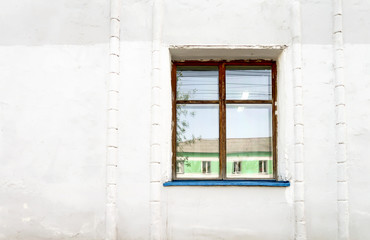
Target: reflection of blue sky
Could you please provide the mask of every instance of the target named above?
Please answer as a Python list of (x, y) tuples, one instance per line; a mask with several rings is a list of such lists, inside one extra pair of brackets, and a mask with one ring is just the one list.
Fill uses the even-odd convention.
[(226, 132), (227, 138), (249, 138), (270, 137), (272, 136), (271, 121), (271, 105), (246, 105), (239, 105), (229, 104), (226, 108)]
[[(230, 105), (227, 105), (226, 119), (227, 117), (226, 125), (227, 123), (226, 130), (227, 138), (248, 138), (269, 137), (272, 135), (271, 131), (271, 105), (266, 104), (261, 106), (251, 105)], [(179, 116), (178, 123), (185, 120), (190, 125), (184, 135), (187, 139), (191, 141), (193, 134), (195, 138), (210, 139), (214, 139), (218, 138), (219, 130), (219, 124), (218, 105), (210, 105), (188, 104), (181, 107), (189, 112), (186, 116), (183, 114)], [(192, 116), (191, 112), (193, 112), (195, 116)]]
[[(192, 139), (193, 134), (195, 138), (210, 139), (214, 139), (218, 138), (219, 134), (219, 116), (218, 112), (219, 108), (218, 105), (214, 104), (210, 105), (189, 104), (187, 105), (182, 105), (182, 109), (189, 111), (186, 116), (183, 114), (180, 115), (177, 121), (178, 123), (185, 120), (190, 124), (187, 130), (184, 135), (188, 140)], [(194, 116), (193, 116), (189, 113), (194, 113)]]

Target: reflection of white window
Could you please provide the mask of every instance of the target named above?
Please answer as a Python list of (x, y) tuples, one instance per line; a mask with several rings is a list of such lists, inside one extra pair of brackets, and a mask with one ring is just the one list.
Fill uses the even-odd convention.
[(241, 168), (241, 162), (239, 161), (234, 161), (233, 164), (233, 172), (231, 173), (236, 174), (240, 174)]
[(184, 161), (177, 161), (176, 173), (177, 172), (179, 174), (183, 174), (184, 172)]
[(202, 173), (211, 173), (211, 162), (209, 161), (202, 161)]
[(266, 160), (263, 160), (259, 161), (259, 173), (267, 173), (267, 162)]

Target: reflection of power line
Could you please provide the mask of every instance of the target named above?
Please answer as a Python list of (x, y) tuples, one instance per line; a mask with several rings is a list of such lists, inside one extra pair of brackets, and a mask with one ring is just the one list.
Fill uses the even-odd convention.
[[(179, 87), (184, 86), (213, 86), (218, 87), (218, 84), (207, 83), (195, 82), (193, 83), (185, 83), (179, 84)], [(226, 83), (226, 86), (232, 85), (243, 86), (262, 86), (264, 87), (271, 86), (271, 84), (261, 84), (245, 83)]]
[[(191, 95), (193, 95), (206, 94), (218, 94), (218, 91), (211, 91), (203, 90), (201, 91), (196, 91), (198, 92)], [(250, 91), (247, 93), (252, 94), (263, 94), (267, 95), (272, 93), (260, 92), (256, 91), (252, 92)], [(239, 95), (243, 93), (241, 92), (228, 92), (225, 94), (230, 94)]]
[[(195, 93), (190, 94), (193, 96), (193, 95), (208, 94), (218, 94), (218, 91), (204, 90), (200, 90), (202, 91), (198, 91)], [(258, 91), (252, 92), (250, 91), (247, 93), (252, 94), (256, 94), (271, 95), (271, 93), (261, 92), (256, 92)], [(243, 93), (241, 92), (228, 92), (225, 94), (230, 95), (230, 94), (234, 95), (240, 95)]]
[(271, 86), (271, 84), (261, 84), (245, 83), (226, 83), (226, 87), (230, 85), (245, 86), (265, 86), (263, 87)]
[[(271, 75), (271, 70), (262, 70), (252, 71), (254, 70), (236, 71), (226, 70), (226, 77), (262, 77), (260, 76), (266, 77), (270, 77)], [(207, 77), (218, 78), (218, 72), (214, 71), (181, 71), (181, 78), (192, 77)]]

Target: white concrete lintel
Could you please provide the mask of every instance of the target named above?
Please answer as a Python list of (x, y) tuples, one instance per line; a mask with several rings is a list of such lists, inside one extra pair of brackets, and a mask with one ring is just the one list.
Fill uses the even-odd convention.
[(262, 59), (277, 60), (280, 55), (287, 46), (285, 45), (170, 45), (169, 48), (172, 60), (205, 60), (247, 60)]

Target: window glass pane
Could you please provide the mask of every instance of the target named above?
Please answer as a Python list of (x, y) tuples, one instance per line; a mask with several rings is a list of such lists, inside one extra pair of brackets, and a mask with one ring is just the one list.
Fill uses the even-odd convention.
[(227, 161), (226, 166), (227, 170), (226, 174), (228, 178), (273, 178), (273, 163), (272, 122), (272, 109), (271, 104), (227, 104), (226, 109), (226, 155)]
[(226, 66), (226, 99), (231, 100), (272, 100), (271, 75), (271, 67), (261, 66)]
[(196, 66), (192, 67), (186, 66), (177, 66), (177, 100), (218, 100), (218, 66)]
[(176, 107), (177, 114), (176, 157), (176, 174), (177, 178), (217, 178), (219, 175), (219, 117), (218, 112), (219, 108), (218, 104), (178, 104)]

